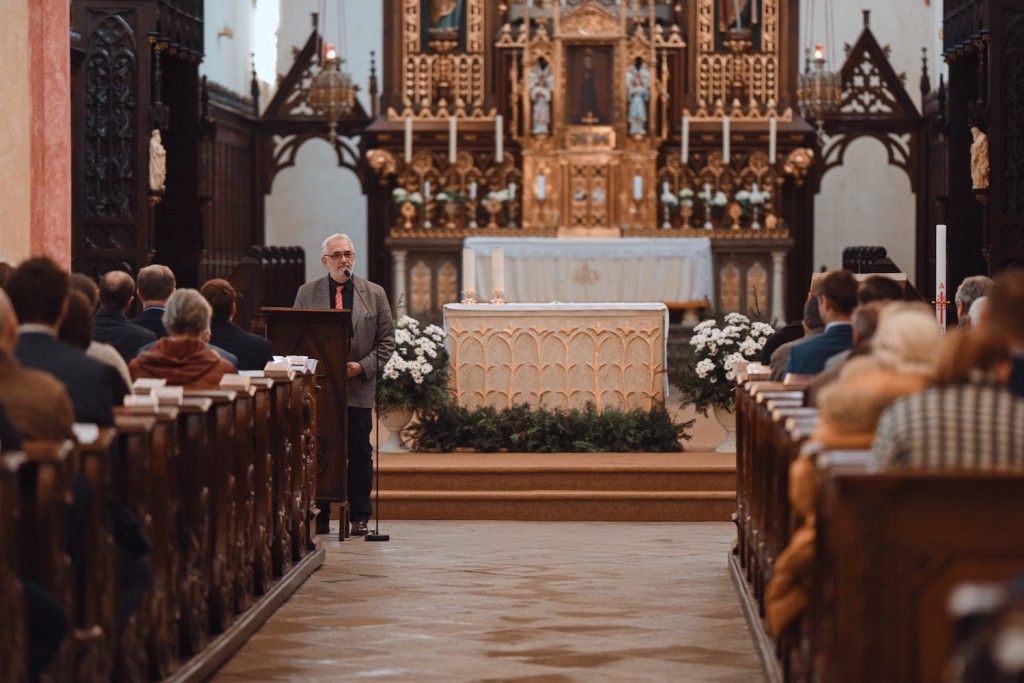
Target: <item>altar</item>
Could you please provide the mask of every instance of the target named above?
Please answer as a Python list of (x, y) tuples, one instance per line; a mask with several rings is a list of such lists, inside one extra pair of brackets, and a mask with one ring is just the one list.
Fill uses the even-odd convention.
[(713, 301), (713, 285), (711, 240), (707, 238), (632, 238), (610, 239), (586, 238), (542, 238), (517, 236), (508, 238), (492, 237), (467, 237), (463, 247), (473, 249), (476, 255), (475, 284), (480, 300), (490, 300), (494, 292), (492, 260), (493, 249), (500, 247), (503, 251), (504, 271), (504, 300), (517, 303), (571, 302), (576, 303), (619, 302), (649, 302), (676, 303), (707, 299)]
[(520, 304), (497, 305), (448, 304), (444, 308), (444, 324), (450, 356), (451, 388), (458, 405), (471, 409), (490, 406), (500, 410), (520, 403), (547, 408), (580, 409), (590, 402), (600, 411), (610, 408), (625, 411), (650, 408), (663, 402), (669, 390), (666, 369), (668, 311), (665, 305), (654, 303), (624, 304), (620, 303)]

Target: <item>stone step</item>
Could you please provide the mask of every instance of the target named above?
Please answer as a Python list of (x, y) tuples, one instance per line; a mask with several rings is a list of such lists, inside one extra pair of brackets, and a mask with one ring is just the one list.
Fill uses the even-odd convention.
[(735, 491), (588, 491), (566, 490), (500, 491), (427, 491), (381, 490), (379, 501), (381, 519), (430, 519), (560, 521), (728, 521), (736, 506)]

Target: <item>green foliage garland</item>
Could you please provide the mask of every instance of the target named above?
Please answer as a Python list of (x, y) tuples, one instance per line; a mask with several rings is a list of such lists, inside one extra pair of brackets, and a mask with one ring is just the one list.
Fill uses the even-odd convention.
[(562, 410), (534, 409), (526, 405), (518, 405), (499, 411), (489, 407), (473, 410), (447, 403), (442, 406), (421, 414), (418, 422), (409, 428), (414, 450), (448, 452), (464, 449), (486, 452), (678, 452), (683, 450), (680, 440), (688, 440), (692, 437), (685, 432), (695, 424), (692, 420), (677, 425), (663, 405), (647, 411), (637, 409), (626, 413), (609, 409), (599, 414), (594, 405), (588, 404), (584, 409)]

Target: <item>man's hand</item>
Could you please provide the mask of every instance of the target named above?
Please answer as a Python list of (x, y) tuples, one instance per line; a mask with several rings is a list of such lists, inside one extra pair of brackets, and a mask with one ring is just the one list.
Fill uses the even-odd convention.
[(353, 378), (358, 376), (363, 373), (362, 366), (357, 362), (351, 362), (351, 361), (347, 363), (347, 378)]

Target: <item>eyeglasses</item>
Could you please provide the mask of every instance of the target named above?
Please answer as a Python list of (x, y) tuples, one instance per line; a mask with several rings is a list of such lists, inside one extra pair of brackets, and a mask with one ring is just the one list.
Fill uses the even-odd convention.
[(334, 261), (347, 260), (351, 260), (356, 254), (352, 251), (346, 251), (342, 252), (335, 252), (330, 254), (324, 255), (328, 258)]

